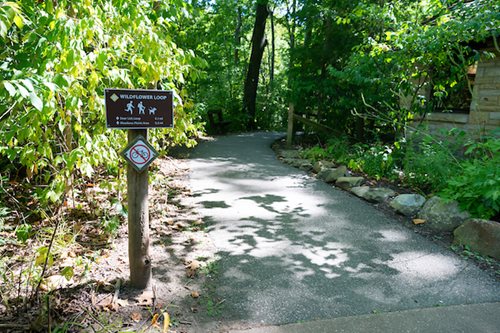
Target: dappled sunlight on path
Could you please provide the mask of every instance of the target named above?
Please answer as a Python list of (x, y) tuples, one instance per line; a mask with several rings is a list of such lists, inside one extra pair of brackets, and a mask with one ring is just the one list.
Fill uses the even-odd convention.
[(279, 162), (269, 147), (277, 135), (262, 133), (218, 138), (197, 148), (191, 161), (191, 184), (197, 201), (208, 225), (208, 233), (220, 253), (220, 275), (217, 281), (217, 292), (225, 301), (224, 319), (253, 323), (278, 324), (308, 320), (448, 304), (496, 301), (500, 300), (500, 287), (487, 276), (449, 252), (424, 239), (364, 202)]

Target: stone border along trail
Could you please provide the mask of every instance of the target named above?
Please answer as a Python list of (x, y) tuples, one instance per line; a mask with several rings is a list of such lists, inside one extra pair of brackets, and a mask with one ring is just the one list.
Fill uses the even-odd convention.
[(220, 318), (208, 322), (199, 330), (205, 332), (226, 331), (230, 329), (286, 324), (361, 315), (465, 304), (493, 303), (500, 301), (500, 285), (489, 275), (449, 250), (439, 246), (403, 226), (397, 221), (358, 198), (335, 188), (279, 161), (270, 147), (281, 134), (271, 133), (254, 133), (219, 137), (212, 141), (201, 143), (190, 156), (190, 182), (195, 201), (207, 225), (207, 232), (217, 249), (218, 261), (218, 276), (215, 281), (217, 297), (224, 300)]

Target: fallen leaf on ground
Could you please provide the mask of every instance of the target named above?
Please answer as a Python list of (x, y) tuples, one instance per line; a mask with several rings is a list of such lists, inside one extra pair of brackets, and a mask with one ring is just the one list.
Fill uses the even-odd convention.
[(183, 223), (179, 222), (177, 223), (171, 228), (178, 231), (183, 231), (181, 230), (185, 229), (185, 225)]
[(138, 322), (142, 319), (142, 315), (141, 314), (137, 312), (133, 312), (130, 316), (130, 317), (133, 321), (137, 323)]
[(413, 219), (413, 223), (414, 225), (418, 225), (426, 223), (426, 220), (422, 219)]
[(199, 298), (200, 296), (199, 292), (195, 291), (192, 291), (191, 294), (192, 297), (195, 298)]
[(128, 300), (126, 300), (118, 299), (117, 301), (116, 299), (116, 304), (122, 307), (126, 307), (130, 305), (129, 304)]
[(199, 261), (198, 260), (194, 260), (190, 262), (186, 267), (187, 269), (196, 270), (200, 268), (200, 266), (201, 266)]
[(168, 330), (170, 323), (170, 317), (168, 313), (169, 312), (164, 312), (163, 314), (164, 318), (163, 333), (167, 333), (168, 331)]
[(153, 316), (151, 324), (151, 326), (158, 327), (158, 322), (159, 314), (157, 313), (156, 312)]
[(186, 276), (190, 278), (194, 277), (196, 275), (196, 271), (191, 269), (187, 269), (186, 272)]
[(135, 298), (135, 299), (139, 305), (152, 305), (154, 297), (154, 295), (152, 291), (146, 291), (142, 293), (142, 294)]
[(117, 311), (119, 307), (118, 304), (114, 303), (115, 302), (111, 302), (109, 303), (104, 305), (103, 310)]

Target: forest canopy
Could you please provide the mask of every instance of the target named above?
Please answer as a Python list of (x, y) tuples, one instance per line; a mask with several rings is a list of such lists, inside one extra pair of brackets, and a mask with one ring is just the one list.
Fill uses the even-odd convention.
[[(117, 174), (121, 163), (117, 153), (123, 146), (125, 135), (122, 131), (105, 129), (103, 93), (105, 87), (170, 89), (174, 91), (176, 116), (174, 129), (152, 131), (151, 141), (164, 149), (181, 144), (193, 145), (208, 123), (207, 112), (219, 109), (234, 131), (250, 129), (285, 129), (290, 104), (299, 113), (309, 117), (339, 135), (345, 135), (355, 140), (395, 139), (403, 134), (407, 124), (415, 115), (447, 104), (456, 91), (471, 88), (466, 73), (479, 59), (493, 57), (495, 52), (475, 47), (491, 39), (497, 51), (500, 22), (500, 4), (493, 0), (459, 1), (429, 0), (418, 1), (276, 0), (161, 1), (141, 0), (65, 0), (21, 1), (0, 2), (0, 86), (0, 147), (3, 180), (26, 179), (33, 187), (33, 197), (41, 203), (60, 202), (75, 184), (91, 181), (101, 173)], [(432, 88), (428, 97), (421, 93), (422, 84)], [(406, 106), (402, 107), (401, 99), (406, 99)]]

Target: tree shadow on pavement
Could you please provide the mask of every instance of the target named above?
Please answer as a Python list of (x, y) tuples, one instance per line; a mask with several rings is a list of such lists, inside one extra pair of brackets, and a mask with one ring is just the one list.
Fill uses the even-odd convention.
[[(245, 323), (279, 324), (336, 317), (470, 302), (470, 300), (485, 302), (499, 300), (500, 290), (496, 284), (451, 252), (439, 247), (404, 227), (400, 223), (357, 198), (338, 190), (278, 161), (269, 147), (261, 142), (270, 142), (270, 138), (242, 137), (227, 138), (202, 146), (191, 162), (191, 181), (201, 214), (212, 221), (206, 230), (218, 249), (219, 265), (218, 274), (213, 281), (217, 298), (225, 301), (220, 319)], [(207, 207), (206, 202), (224, 203)]]

